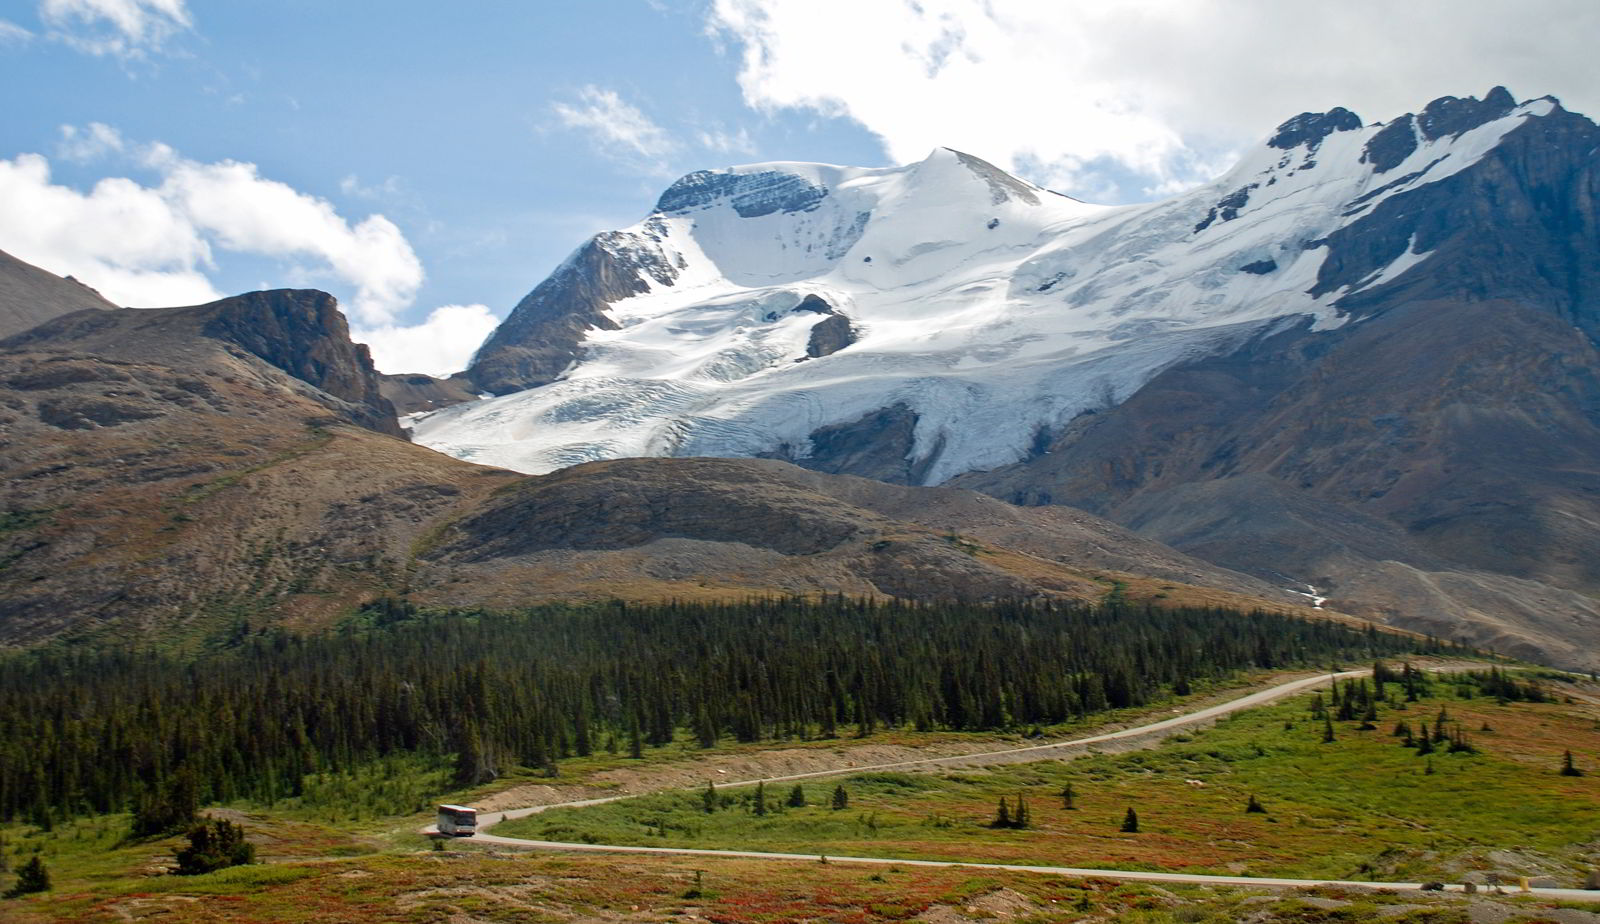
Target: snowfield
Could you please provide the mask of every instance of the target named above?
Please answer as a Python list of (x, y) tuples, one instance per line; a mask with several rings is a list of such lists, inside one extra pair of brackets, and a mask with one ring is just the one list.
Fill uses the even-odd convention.
[[(1229, 351), (1275, 325), (1309, 322), (1323, 330), (1346, 322), (1333, 305), (1351, 291), (1391, 282), (1429, 256), (1408, 251), (1353, 287), (1311, 297), (1330, 233), (1370, 213), (1383, 199), (1454, 174), (1490, 151), (1505, 133), (1552, 110), (1542, 99), (1457, 136), (1424, 139), (1396, 166), (1379, 173), (1362, 155), (1382, 126), (1351, 127), (1290, 148), (1261, 145), (1219, 180), (1164, 202), (1116, 207), (1092, 206), (1033, 186), (973, 157), (943, 148), (904, 168), (870, 169), (774, 162), (691, 174), (666, 191), (656, 212), (624, 232), (619, 261), (645, 253), (678, 270), (669, 285), (640, 268), (650, 290), (609, 307), (619, 330), (589, 330), (580, 359), (551, 385), (409, 418), (416, 442), (471, 461), (537, 474), (590, 460), (638, 456), (750, 456), (773, 451), (804, 459), (812, 432), (901, 403), (917, 415), (913, 459), (924, 464), (926, 484), (1023, 459), (1041, 430), (1056, 430), (1080, 414), (1121, 403), (1166, 367), (1190, 358)], [(827, 315), (796, 307), (813, 294), (850, 320), (856, 340), (832, 355), (807, 356), (812, 329)]]

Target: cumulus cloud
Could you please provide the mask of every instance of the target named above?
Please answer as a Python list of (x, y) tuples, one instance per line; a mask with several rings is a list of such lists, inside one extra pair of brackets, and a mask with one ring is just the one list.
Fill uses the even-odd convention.
[(166, 173), (158, 193), (223, 249), (282, 258), (309, 258), (326, 265), (333, 275), (356, 288), (347, 310), (358, 320), (367, 323), (386, 323), (413, 301), (423, 280), (423, 267), (399, 228), (383, 215), (372, 215), (353, 225), (340, 216), (329, 202), (260, 175), (255, 164), (231, 161), (200, 163), (158, 151), (151, 161)]
[[(0, 245), (21, 259), (77, 277), (120, 304), (143, 306), (191, 304), (220, 296), (206, 276), (220, 250), (301, 262), (296, 275), (328, 276), (354, 289), (347, 308), (358, 323), (389, 326), (414, 300), (423, 279), (422, 265), (399, 229), (381, 214), (353, 223), (340, 216), (329, 202), (261, 176), (255, 164), (232, 161), (203, 163), (184, 158), (167, 146), (136, 145), (141, 164), (159, 175), (159, 183), (147, 186), (125, 176), (101, 179), (87, 193), (52, 182), (49, 160), (35, 153), (0, 161)], [(67, 156), (90, 157), (130, 148), (115, 130), (102, 124), (63, 130), (62, 153)]]
[(75, 276), (118, 304), (141, 306), (196, 304), (221, 297), (202, 271), (212, 263), (211, 247), (198, 228), (157, 190), (124, 178), (103, 178), (87, 193), (52, 183), (49, 161), (39, 154), (22, 154), (11, 160), (0, 159), (0, 246), (19, 258), (55, 272)]
[(444, 376), (464, 369), (474, 353), (498, 324), (498, 320), (484, 304), (444, 305), (432, 311), (422, 323), (410, 326), (387, 325), (373, 328), (356, 328), (352, 334), (353, 338), (370, 346), (376, 367), (386, 373), (421, 372), (436, 376)]
[(625, 101), (614, 90), (588, 85), (579, 90), (576, 103), (557, 102), (552, 105), (552, 111), (564, 126), (588, 133), (601, 153), (612, 158), (658, 172), (665, 170), (665, 159), (682, 148), (675, 138), (636, 107)]
[(1277, 123), (1303, 110), (1348, 106), (1370, 121), (1385, 120), (1443, 95), (1479, 95), (1498, 82), (1525, 96), (1557, 93), (1580, 109), (1600, 102), (1592, 77), (1589, 40), (1600, 28), (1600, 6), (1586, 0), (1526, 0), (1509, 19), (1506, 5), (1488, 0), (1352, 0), (1335, 4), (1285, 4), (1275, 0), (1075, 0), (1069, 3), (997, 4), (982, 0), (713, 0), (708, 27), (740, 55), (739, 82), (747, 104), (765, 111), (795, 109), (854, 120), (878, 137), (890, 159), (909, 163), (941, 144), (967, 150), (1072, 193), (1096, 192), (1120, 199), (1148, 198), (1212, 178), (1239, 148), (1267, 135)]
[(97, 56), (136, 58), (161, 49), (171, 38), (192, 28), (192, 20), (186, 8), (185, 0), (40, 0), (39, 17), (50, 30), (50, 35), (83, 52)]

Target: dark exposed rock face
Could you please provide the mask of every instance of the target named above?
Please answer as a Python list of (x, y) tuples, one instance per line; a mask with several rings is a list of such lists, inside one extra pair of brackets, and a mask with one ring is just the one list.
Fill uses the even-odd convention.
[(790, 311), (797, 312), (808, 312), (826, 315), (831, 315), (835, 313), (833, 306), (820, 296), (812, 293), (807, 295)]
[(896, 484), (919, 484), (927, 469), (936, 461), (937, 452), (918, 462), (912, 462), (917, 415), (902, 402), (870, 413), (854, 421), (822, 427), (810, 433), (810, 452), (797, 459), (788, 446), (771, 456), (820, 472), (850, 474)]
[(1586, 118), (1559, 109), (1548, 116), (1527, 121), (1470, 168), (1445, 179), (1386, 199), (1360, 220), (1332, 234), (1327, 241), (1329, 251), (1312, 292), (1320, 295), (1359, 283), (1410, 248), (1414, 253), (1429, 253), (1425, 271), (1419, 267), (1387, 284), (1356, 291), (1340, 299), (1339, 307), (1361, 317), (1390, 305), (1426, 299), (1507, 300), (1543, 306), (1594, 337), (1600, 337), (1600, 241), (1600, 163), (1592, 152), (1600, 142), (1600, 129)]
[(401, 435), (392, 405), (379, 394), (378, 380), (367, 346), (350, 342), (347, 325), (332, 296), (316, 290), (271, 290), (238, 296), (195, 307), (81, 312), (61, 317), (0, 342), (0, 350), (78, 351), (112, 359), (169, 361), (179, 365), (188, 360), (198, 361), (209, 343), (264, 362), (314, 389), (313, 396), (342, 418), (388, 435)]
[(1237, 218), (1240, 210), (1245, 208), (1249, 201), (1250, 194), (1258, 185), (1252, 183), (1232, 192), (1218, 201), (1217, 205), (1210, 209), (1206, 218), (1197, 224), (1194, 229), (1195, 233), (1203, 231), (1220, 219), (1223, 223)]
[(118, 307), (105, 299), (96, 291), (69, 277), (61, 277), (0, 251), (0, 338), (11, 336), (59, 316), (86, 309), (112, 310)]
[(817, 186), (794, 174), (774, 171), (744, 174), (709, 171), (699, 171), (689, 174), (672, 184), (659, 199), (655, 211), (664, 214), (681, 214), (705, 208), (725, 199), (740, 217), (752, 218), (780, 212), (796, 212), (814, 210), (829, 193), (825, 187)]
[(1315, 146), (1333, 132), (1359, 129), (1363, 126), (1359, 116), (1341, 107), (1337, 107), (1325, 113), (1303, 113), (1282, 123), (1268, 142), (1270, 147), (1288, 150), (1302, 146)]
[(679, 272), (650, 241), (609, 231), (590, 240), (522, 300), (482, 346), (464, 376), (479, 389), (499, 396), (553, 382), (578, 355), (578, 348), (588, 328), (617, 329), (605, 310), (612, 302), (649, 291), (641, 272), (663, 285), (671, 285)]
[(839, 314), (831, 314), (811, 328), (807, 349), (807, 356), (815, 358), (831, 355), (855, 342), (857, 338), (853, 326), (848, 318)]
[(1431, 140), (1462, 133), (1510, 113), (1517, 103), (1504, 86), (1496, 86), (1481, 100), (1470, 98), (1443, 97), (1432, 102), (1417, 116), (1417, 123), (1424, 138)]
[(814, 358), (831, 355), (857, 341), (857, 333), (849, 318), (839, 313), (824, 299), (814, 293), (806, 295), (791, 311), (815, 313), (825, 316), (810, 331), (806, 353), (807, 357)]
[(205, 335), (233, 343), (299, 379), (368, 412), (361, 424), (392, 435), (400, 435), (393, 406), (382, 395), (367, 345), (350, 342), (348, 326), (333, 297), (317, 290), (274, 290), (247, 294), (202, 306), (212, 314), (201, 329)]
[(1396, 167), (1412, 154), (1418, 146), (1416, 120), (1411, 113), (1392, 121), (1370, 139), (1364, 148), (1362, 162), (1373, 164), (1375, 173), (1382, 174)]

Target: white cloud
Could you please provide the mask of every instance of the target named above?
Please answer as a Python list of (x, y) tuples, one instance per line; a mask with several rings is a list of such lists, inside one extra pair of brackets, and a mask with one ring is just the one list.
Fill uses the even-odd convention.
[(23, 44), (29, 41), (34, 37), (31, 31), (9, 20), (0, 19), (0, 45), (15, 44)]
[(423, 267), (398, 227), (383, 215), (373, 215), (353, 225), (340, 216), (328, 201), (293, 190), (289, 185), (261, 177), (255, 164), (230, 161), (206, 164), (158, 154), (156, 160), (166, 174), (158, 192), (223, 249), (282, 258), (311, 258), (325, 264), (336, 277), (356, 287), (347, 310), (356, 320), (375, 324), (386, 323), (412, 303), (423, 280)]
[(184, 0), (40, 0), (39, 17), (50, 29), (50, 35), (79, 50), (92, 55), (136, 58), (161, 49), (169, 39), (193, 27)]
[(695, 135), (700, 146), (712, 152), (750, 157), (756, 155), (756, 147), (746, 128), (741, 127), (735, 131), (728, 131), (721, 126), (700, 130)]
[(474, 353), (498, 324), (498, 320), (484, 304), (442, 306), (432, 311), (422, 323), (411, 326), (388, 325), (374, 328), (357, 328), (352, 333), (353, 339), (370, 345), (377, 369), (388, 373), (420, 372), (436, 376), (444, 376), (464, 369)]
[[(137, 148), (143, 165), (158, 172), (160, 183), (150, 187), (120, 176), (102, 179), (87, 193), (52, 182), (49, 160), (38, 154), (22, 154), (11, 160), (0, 159), (0, 248), (52, 271), (74, 275), (120, 304), (148, 306), (192, 304), (221, 296), (206, 276), (220, 250), (302, 262), (288, 270), (291, 278), (332, 278), (355, 290), (346, 308), (359, 324), (387, 326), (413, 302), (424, 277), (420, 262), (399, 229), (381, 214), (351, 224), (326, 201), (261, 176), (256, 165), (232, 161), (202, 163), (184, 158), (167, 146), (156, 144)], [(127, 148), (113, 128), (93, 125), (63, 131), (63, 152), (89, 155)]]
[(402, 181), (398, 176), (390, 175), (378, 184), (364, 184), (356, 174), (350, 174), (340, 180), (340, 191), (346, 195), (379, 202), (392, 201), (409, 197)]
[(57, 146), (57, 154), (61, 159), (77, 163), (86, 163), (125, 150), (125, 142), (117, 130), (103, 123), (93, 122), (85, 126), (63, 125), (59, 128), (61, 139)]
[(664, 159), (681, 149), (680, 143), (639, 109), (623, 100), (616, 91), (589, 85), (579, 90), (577, 104), (555, 102), (551, 108), (563, 125), (588, 133), (603, 155), (658, 172), (666, 170)]
[(1288, 4), (1275, 0), (1077, 0), (1061, 3), (996, 3), (986, 0), (713, 0), (708, 27), (740, 53), (740, 85), (748, 105), (767, 111), (795, 109), (852, 119), (879, 137), (890, 159), (909, 163), (940, 144), (967, 150), (1070, 192), (1096, 190), (1124, 199), (1163, 194), (1212, 177), (1238, 148), (1265, 137), (1277, 123), (1302, 111), (1348, 106), (1370, 121), (1385, 120), (1443, 95), (1479, 95), (1499, 83), (1522, 95), (1558, 94), (1577, 109), (1600, 103), (1600, 88), (1592, 81), (1591, 38), (1600, 31), (1600, 6), (1587, 0), (1525, 0), (1513, 14), (1496, 0), (1352, 0), (1330, 4)]
[(211, 262), (211, 248), (195, 225), (157, 191), (125, 178), (103, 178), (87, 193), (51, 183), (49, 162), (38, 154), (23, 154), (11, 160), (0, 161), (0, 249), (54, 272), (75, 276), (118, 304), (142, 306), (196, 304), (221, 296), (202, 272)]

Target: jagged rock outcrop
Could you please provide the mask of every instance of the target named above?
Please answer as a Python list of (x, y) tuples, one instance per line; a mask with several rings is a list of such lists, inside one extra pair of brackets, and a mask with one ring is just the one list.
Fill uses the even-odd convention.
[(291, 387), (311, 387), (311, 396), (342, 417), (367, 428), (395, 436), (401, 435), (393, 406), (382, 397), (367, 346), (350, 342), (348, 327), (332, 296), (318, 290), (280, 290), (250, 293), (194, 307), (81, 312), (61, 317), (0, 342), (0, 349), (12, 352), (79, 353), (110, 359), (168, 362), (180, 368), (184, 363), (204, 364), (206, 352), (221, 349), (238, 356), (257, 359), (288, 374)]
[(588, 329), (617, 329), (605, 310), (614, 302), (649, 290), (646, 276), (665, 286), (673, 281), (678, 269), (646, 241), (613, 232), (598, 235), (580, 248), (549, 277), (523, 298), (478, 351), (464, 377), (484, 392), (500, 395), (550, 383), (578, 356), (578, 347)]
[(1315, 148), (1329, 135), (1335, 132), (1361, 129), (1363, 123), (1359, 116), (1340, 106), (1323, 113), (1303, 113), (1282, 123), (1267, 143), (1269, 147), (1286, 150), (1302, 147)]
[(672, 184), (658, 200), (655, 211), (662, 214), (685, 214), (725, 201), (742, 218), (754, 218), (780, 212), (800, 212), (815, 209), (828, 194), (827, 189), (793, 174), (776, 171), (736, 174), (707, 171), (698, 171), (687, 175)]

